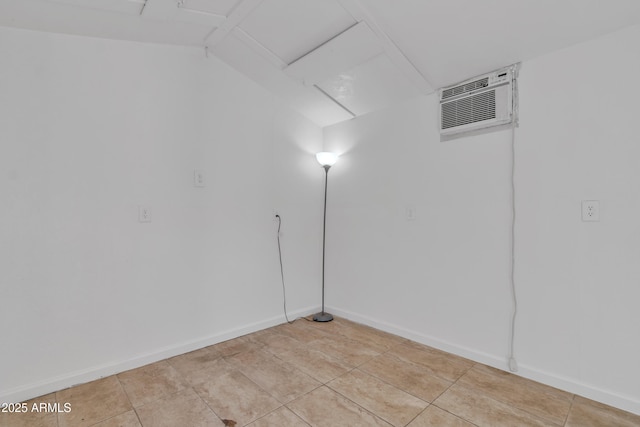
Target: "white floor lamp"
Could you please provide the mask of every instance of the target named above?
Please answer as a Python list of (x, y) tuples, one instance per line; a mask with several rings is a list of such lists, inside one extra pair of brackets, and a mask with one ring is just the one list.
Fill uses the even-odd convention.
[(313, 317), (313, 321), (326, 322), (333, 320), (333, 316), (325, 311), (324, 301), (325, 297), (325, 247), (326, 225), (326, 216), (327, 194), (328, 170), (337, 162), (338, 155), (331, 152), (320, 152), (316, 154), (316, 158), (319, 163), (325, 170), (325, 181), (324, 204), (323, 231), (323, 242), (322, 265), (322, 310), (320, 313), (316, 313)]

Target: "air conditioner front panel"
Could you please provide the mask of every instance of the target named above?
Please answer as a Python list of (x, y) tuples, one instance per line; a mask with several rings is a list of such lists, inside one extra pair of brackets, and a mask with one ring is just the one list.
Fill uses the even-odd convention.
[(440, 122), (441, 134), (445, 135), (462, 132), (509, 123), (511, 120), (511, 93), (510, 86), (505, 84), (500, 86), (479, 90), (467, 95), (456, 97), (450, 100), (444, 100), (441, 104), (441, 113)]

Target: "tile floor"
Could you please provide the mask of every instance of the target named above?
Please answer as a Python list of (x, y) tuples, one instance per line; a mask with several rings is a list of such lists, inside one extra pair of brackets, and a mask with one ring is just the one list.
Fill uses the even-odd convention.
[(640, 416), (631, 414), (361, 325), (339, 318), (329, 323), (308, 322), (304, 320), (282, 325), (119, 374), (43, 396), (27, 403), (71, 404), (71, 413), (0, 414), (0, 427), (39, 426), (161, 427), (224, 426), (277, 427), (298, 426), (406, 426), (413, 427), (436, 426), (580, 426), (640, 426)]

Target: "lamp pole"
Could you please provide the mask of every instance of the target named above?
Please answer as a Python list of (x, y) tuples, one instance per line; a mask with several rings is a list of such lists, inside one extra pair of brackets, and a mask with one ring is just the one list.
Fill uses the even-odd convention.
[(333, 321), (333, 316), (329, 313), (325, 313), (325, 263), (326, 241), (326, 220), (327, 198), (328, 177), (328, 173), (331, 166), (337, 160), (337, 156), (332, 153), (317, 153), (317, 159), (325, 171), (324, 207), (323, 218), (323, 241), (322, 264), (322, 310), (320, 313), (316, 313), (313, 317), (313, 321), (324, 322)]

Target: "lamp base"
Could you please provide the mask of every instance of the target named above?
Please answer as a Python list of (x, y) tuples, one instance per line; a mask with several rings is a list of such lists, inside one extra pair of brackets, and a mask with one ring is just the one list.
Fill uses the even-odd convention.
[(321, 322), (328, 322), (333, 320), (333, 316), (330, 314), (325, 312), (322, 312), (314, 314), (313, 319), (314, 321)]

